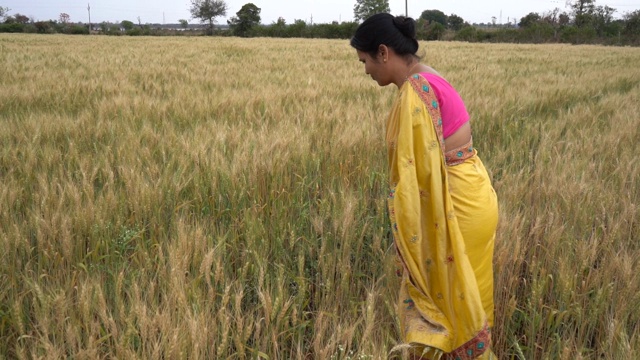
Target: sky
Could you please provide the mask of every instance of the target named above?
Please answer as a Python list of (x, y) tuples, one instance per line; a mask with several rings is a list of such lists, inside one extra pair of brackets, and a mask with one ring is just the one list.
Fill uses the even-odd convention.
[[(177, 23), (179, 19), (185, 19), (192, 23), (199, 23), (198, 19), (190, 19), (190, 0), (0, 0), (0, 7), (10, 8), (9, 15), (20, 13), (38, 21), (47, 20), (58, 20), (60, 13), (68, 13), (71, 22), (89, 22), (88, 4), (90, 6), (91, 22), (98, 23), (105, 21), (116, 22), (127, 20), (137, 23), (139, 16), (141, 23)], [(494, 15), (499, 23), (513, 22), (532, 12), (544, 13), (557, 7), (565, 11), (566, 0), (389, 0), (391, 11), (394, 15), (405, 15), (405, 1), (411, 17), (418, 18), (423, 10), (438, 9), (448, 15), (455, 14), (472, 23), (490, 23)], [(282, 16), (288, 24), (297, 19), (315, 23), (329, 23), (333, 21), (353, 21), (353, 7), (356, 0), (226, 0), (228, 7), (227, 16), (215, 19), (218, 24), (225, 24), (227, 19), (233, 16), (245, 4), (251, 2), (261, 9), (262, 24), (270, 24)], [(640, 0), (596, 0), (596, 5), (607, 5), (618, 10), (614, 17), (620, 18), (625, 13), (640, 9)]]

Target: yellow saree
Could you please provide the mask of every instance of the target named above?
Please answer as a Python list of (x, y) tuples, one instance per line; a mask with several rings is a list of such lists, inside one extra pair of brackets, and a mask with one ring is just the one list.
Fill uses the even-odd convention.
[(486, 171), (472, 146), (459, 152), (460, 161), (446, 161), (439, 105), (428, 81), (420, 75), (413, 75), (402, 86), (388, 120), (386, 138), (388, 149), (391, 188), (388, 201), (391, 224), (399, 260), (402, 265), (402, 278), (397, 310), (404, 343), (411, 344), (414, 354), (429, 359), (440, 357), (447, 359), (487, 359), (492, 357), (490, 328), (493, 324), (493, 276), (492, 265), (494, 238), (497, 221), (497, 200)]

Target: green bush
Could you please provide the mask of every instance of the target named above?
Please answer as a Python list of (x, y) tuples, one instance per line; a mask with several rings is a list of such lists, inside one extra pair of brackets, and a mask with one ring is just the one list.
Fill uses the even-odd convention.
[(327, 24), (307, 25), (303, 20), (298, 20), (293, 24), (288, 25), (282, 22), (269, 25), (257, 26), (252, 29), (250, 36), (267, 37), (294, 38), (317, 38), (340, 39), (348, 39), (352, 37), (359, 24), (355, 22), (348, 22)]
[(113, 35), (118, 36), (122, 35), (122, 32), (120, 30), (120, 26), (118, 25), (111, 25), (106, 28), (106, 34), (109, 35)]
[(494, 42), (496, 37), (496, 31), (478, 30), (480, 29), (476, 30), (476, 41), (481, 42)]
[(441, 24), (438, 22), (434, 22), (433, 24), (429, 25), (426, 31), (424, 40), (428, 40), (432, 41), (437, 40), (441, 40), (446, 30), (445, 26)]
[(75, 25), (68, 28), (68, 34), (81, 35), (87, 35), (89, 34), (89, 30), (88, 27), (80, 25)]
[(624, 32), (625, 26), (624, 22), (620, 21), (615, 21), (605, 25), (603, 29), (603, 35), (606, 37), (618, 37)]
[(632, 37), (640, 37), (640, 9), (630, 13), (625, 14), (624, 35)]
[(565, 43), (580, 44), (588, 44), (592, 43), (596, 40), (597, 36), (596, 30), (592, 28), (588, 27), (584, 27), (580, 28), (572, 26), (568, 26), (563, 28), (560, 33), (560, 41)]
[(30, 23), (28, 24), (24, 24), (23, 28), (23, 32), (25, 33), (29, 33), (34, 34), (38, 32), (37, 28), (34, 23)]
[[(300, 20), (296, 20), (293, 24), (287, 26), (287, 31), (288, 37), (314, 37), (312, 31), (307, 32), (307, 25), (304, 21)], [(316, 25), (316, 30), (324, 35), (320, 37), (332, 38), (332, 32), (329, 26)]]
[(20, 33), (24, 32), (24, 25), (19, 23), (6, 23), (4, 24), (0, 24), (0, 33)]
[(42, 21), (34, 23), (35, 28), (36, 26), (37, 33), (48, 34), (54, 33), (56, 31), (55, 30), (50, 21)]
[(560, 31), (560, 41), (564, 43), (575, 43), (577, 37), (578, 29), (574, 26), (565, 26), (567, 27), (563, 27)]
[(548, 42), (553, 40), (555, 36), (555, 29), (550, 24), (542, 22), (537, 22), (529, 26), (521, 31), (521, 38), (522, 42), (541, 43)]
[(500, 29), (496, 31), (495, 30), (492, 42), (497, 42), (516, 43), (520, 41), (520, 31), (517, 29)]
[(271, 25), (264, 25), (258, 26), (254, 29), (256, 37), (285, 37), (286, 29), (286, 24), (273, 24)]
[(454, 40), (458, 41), (462, 41), (473, 42), (477, 41), (478, 33), (478, 32), (475, 27), (473, 27), (469, 26), (464, 28), (456, 33)]
[(140, 27), (136, 27), (126, 31), (125, 34), (131, 36), (139, 36), (143, 35), (143, 31)]

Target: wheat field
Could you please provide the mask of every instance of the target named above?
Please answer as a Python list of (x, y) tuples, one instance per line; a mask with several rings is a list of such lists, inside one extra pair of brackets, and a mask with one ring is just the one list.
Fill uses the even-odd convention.
[[(400, 341), (394, 311), (397, 286), (392, 245), (385, 206), (387, 183), (384, 125), (396, 88), (380, 88), (367, 76), (347, 41), (290, 39), (77, 37), (0, 34), (0, 337), (0, 359), (401, 359), (403, 354), (389, 352)], [(640, 49), (591, 46), (442, 43), (423, 43), (424, 61), (437, 69), (459, 90), (471, 114), (475, 144), (490, 172), (500, 200), (500, 222), (496, 242), (495, 269), (496, 326), (493, 332), (495, 351), (501, 359), (640, 359), (640, 159)]]

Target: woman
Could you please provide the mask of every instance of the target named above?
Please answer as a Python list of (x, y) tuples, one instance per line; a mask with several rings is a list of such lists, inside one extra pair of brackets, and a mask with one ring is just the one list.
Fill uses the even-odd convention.
[(388, 148), (390, 184), (388, 207), (399, 261), (402, 265), (402, 278), (397, 311), (404, 342), (410, 345), (414, 357), (428, 359), (440, 357), (454, 359), (492, 358), (490, 329), (493, 325), (493, 248), (498, 215), (497, 199), (488, 175), (472, 143), (469, 115), (458, 93), (432, 68), (420, 63), (413, 19), (377, 13), (359, 26), (351, 42), (368, 74), (381, 86), (394, 84), (400, 89), (387, 122), (386, 137)]

